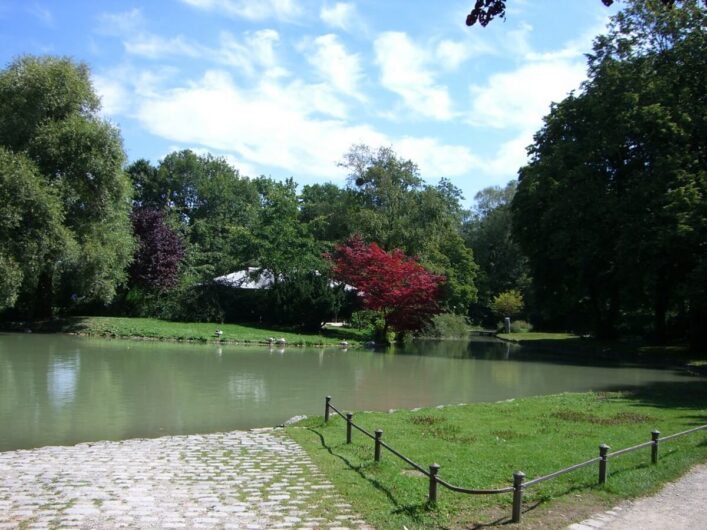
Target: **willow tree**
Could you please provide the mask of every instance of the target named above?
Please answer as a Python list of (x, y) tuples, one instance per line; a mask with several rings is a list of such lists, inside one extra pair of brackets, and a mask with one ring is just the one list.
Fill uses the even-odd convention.
[[(0, 73), (0, 145), (15, 154), (21, 154), (31, 161), (40, 179), (38, 186), (48, 194), (55, 194), (59, 201), (61, 222), (67, 243), (58, 254), (49, 255), (32, 275), (25, 275), (23, 281), (37, 286), (33, 291), (19, 301), (30, 316), (50, 316), (55, 304), (95, 301), (105, 303), (112, 299), (118, 286), (126, 279), (126, 268), (132, 257), (133, 243), (129, 218), (131, 186), (123, 171), (125, 156), (118, 130), (100, 116), (100, 100), (92, 86), (88, 67), (65, 58), (24, 56), (16, 60)], [(9, 237), (19, 239), (25, 236), (20, 230)]]

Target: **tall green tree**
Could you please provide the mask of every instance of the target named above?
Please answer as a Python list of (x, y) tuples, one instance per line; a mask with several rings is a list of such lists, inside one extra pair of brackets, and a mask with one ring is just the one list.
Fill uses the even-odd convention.
[(125, 156), (117, 129), (99, 116), (100, 102), (92, 86), (88, 68), (64, 58), (24, 56), (16, 60), (0, 73), (0, 144), (15, 153), (23, 153), (35, 164), (42, 179), (42, 186), (53, 190), (59, 197), (63, 224), (69, 237), (76, 245), (75, 252), (45, 260), (38, 274), (36, 291), (25, 298), (25, 306), (36, 316), (50, 316), (54, 304), (67, 305), (72, 300), (82, 302), (98, 301), (104, 303), (112, 300), (118, 286), (127, 278), (125, 270), (132, 257), (133, 242), (129, 218), (131, 186), (123, 171)]
[(537, 305), (543, 309), (545, 322), (561, 325), (589, 322), (596, 334), (612, 336), (622, 327), (637, 330), (650, 327), (656, 340), (665, 340), (669, 323), (684, 334), (687, 322), (704, 313), (704, 267), (707, 237), (704, 205), (707, 193), (707, 71), (706, 8), (698, 2), (685, 1), (670, 11), (660, 9), (655, 2), (634, 0), (613, 21), (608, 35), (597, 39), (590, 63), (590, 78), (581, 91), (553, 107), (531, 149), (531, 163), (521, 170), (519, 189), (513, 201), (514, 231), (530, 261)]
[(476, 194), (474, 204), (464, 224), (464, 235), (466, 243), (473, 251), (475, 260), (479, 266), (479, 276), (477, 282), (479, 289), (479, 303), (488, 308), (495, 297), (501, 293), (512, 290), (525, 291), (528, 286), (529, 278), (526, 259), (512, 233), (512, 224), (511, 203), (516, 190), (516, 181), (511, 181), (504, 187), (495, 186), (483, 189)]
[(414, 162), (401, 158), (390, 148), (373, 149), (364, 145), (355, 145), (345, 156), (342, 165), (350, 171), (348, 185), (355, 193), (358, 209), (353, 212), (351, 226), (367, 240), (378, 244), (385, 249), (400, 248), (407, 254), (419, 257), (421, 263), (432, 271), (446, 277), (446, 281), (441, 287), (441, 305), (444, 310), (466, 314), (470, 303), (476, 299), (475, 281), (477, 269), (471, 250), (465, 246), (461, 233), (463, 211), (459, 202), (463, 199), (461, 191), (444, 178), (435, 186), (424, 183)]
[(130, 165), (127, 170), (135, 188), (135, 206), (156, 208), (166, 212), (174, 228), (180, 231), (186, 243), (185, 273), (194, 281), (210, 280), (214, 277), (232, 272), (246, 265), (250, 258), (248, 253), (252, 242), (252, 230), (257, 222), (259, 203), (258, 191), (254, 181), (241, 176), (225, 159), (208, 155), (201, 155), (189, 150), (170, 153), (155, 167), (145, 160), (139, 160)]

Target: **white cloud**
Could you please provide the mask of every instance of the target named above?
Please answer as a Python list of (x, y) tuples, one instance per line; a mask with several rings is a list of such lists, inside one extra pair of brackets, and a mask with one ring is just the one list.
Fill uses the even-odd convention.
[(278, 65), (276, 48), (280, 38), (277, 31), (268, 29), (252, 32), (246, 32), (242, 41), (235, 38), (232, 34), (225, 32), (221, 34), (219, 48), (214, 50), (205, 50), (204, 57), (209, 58), (217, 62), (239, 68), (252, 76), (258, 67), (264, 69), (272, 74), (285, 72)]
[(464, 175), (481, 164), (480, 159), (476, 156), (465, 146), (446, 145), (434, 138), (422, 138), (406, 137), (394, 142), (393, 147), (400, 156), (414, 161), (418, 166), (422, 175), (426, 178), (450, 177)]
[(469, 45), (464, 42), (458, 42), (447, 40), (443, 40), (437, 44), (435, 51), (435, 55), (437, 59), (443, 67), (448, 70), (454, 70), (457, 68), (471, 56), (472, 51)]
[(364, 22), (358, 13), (354, 4), (347, 2), (338, 2), (332, 6), (323, 5), (320, 10), (320, 17), (323, 22), (329, 26), (351, 32), (357, 31), (361, 32), (366, 30)]
[(188, 42), (184, 37), (180, 36), (169, 38), (165, 38), (154, 34), (142, 33), (123, 42), (126, 52), (131, 54), (154, 59), (172, 55), (182, 56), (195, 58), (202, 55), (201, 47), (193, 43)]
[(243, 37), (239, 39), (228, 32), (220, 33), (218, 47), (211, 47), (190, 40), (181, 35), (165, 37), (147, 31), (145, 21), (139, 8), (127, 12), (114, 14), (103, 14), (99, 19), (101, 33), (121, 38), (124, 47), (127, 53), (151, 59), (158, 59), (169, 56), (176, 56), (201, 59), (238, 68), (241, 72), (251, 76), (263, 70), (267, 76), (274, 77), (286, 75), (286, 71), (278, 66), (276, 47), (280, 39), (278, 32), (271, 29), (244, 32)]
[[(516, 69), (491, 75), (483, 85), (471, 85), (470, 90), (472, 101), (469, 122), (473, 125), (520, 131), (526, 145), (532, 140), (532, 132), (542, 126), (542, 118), (549, 112), (551, 103), (561, 101), (573, 90), (579, 89), (582, 82), (586, 79), (585, 52), (590, 49), (593, 36), (602, 29), (606, 21), (602, 20), (601, 25), (595, 25), (558, 49), (540, 52), (534, 50), (530, 42), (533, 29), (529, 24), (522, 24), (520, 29), (506, 33), (505, 47), (519, 65)], [(518, 153), (522, 151), (514, 139), (505, 147)], [(524, 153), (511, 157), (515, 160), (526, 157)]]
[(256, 21), (268, 19), (272, 18), (287, 21), (296, 19), (303, 11), (296, 0), (182, 0), (182, 2), (203, 10), (214, 11), (227, 16)]
[(162, 160), (168, 155), (174, 152), (188, 150), (202, 156), (210, 155), (218, 158), (222, 158), (232, 167), (238, 171), (241, 177), (257, 178), (261, 173), (253, 166), (244, 162), (233, 155), (228, 153), (224, 153), (216, 152), (205, 147), (189, 146), (171, 145), (168, 150), (163, 156), (159, 157)]
[(532, 143), (533, 131), (524, 131), (516, 137), (502, 144), (498, 149), (492, 158), (484, 160), (479, 168), (484, 174), (489, 175), (495, 178), (497, 183), (501, 184), (505, 183), (508, 179), (516, 177), (519, 168), (527, 163), (527, 154), (526, 147)]
[(361, 100), (365, 99), (359, 90), (359, 83), (363, 76), (363, 71), (359, 54), (348, 53), (346, 49), (335, 34), (328, 34), (316, 38), (310, 45), (306, 46), (307, 60), (317, 71), (322, 79), (338, 91)]
[(93, 75), (92, 79), (95, 90), (101, 99), (102, 109), (102, 113), (107, 116), (114, 116), (123, 113), (128, 109), (129, 93), (123, 83), (117, 80), (107, 76)]
[(98, 30), (101, 34), (116, 36), (122, 36), (135, 33), (144, 29), (145, 21), (140, 8), (133, 8), (132, 10), (119, 13), (107, 13), (101, 14), (98, 18)]
[(267, 80), (251, 90), (240, 88), (225, 72), (209, 71), (200, 81), (183, 88), (172, 89), (156, 98), (149, 98), (140, 105), (138, 117), (149, 131), (157, 135), (180, 143), (201, 145), (210, 149), (233, 154), (249, 163), (264, 166), (275, 166), (297, 174), (331, 177), (338, 173), (335, 163), (352, 143), (385, 144), (385, 138), (369, 127), (348, 125), (339, 119), (315, 117), (322, 113), (321, 96), (314, 87), (297, 84), (282, 86)]
[(440, 120), (448, 120), (453, 117), (451, 101), (446, 87), (436, 84), (433, 73), (429, 67), (430, 56), (426, 51), (416, 46), (405, 33), (397, 32), (387, 32), (380, 35), (374, 42), (376, 61), (381, 70), (381, 84), (387, 89), (401, 96), (407, 108), (416, 114), (429, 118)]
[(265, 80), (253, 88), (242, 88), (226, 72), (213, 70), (206, 73), (200, 80), (141, 99), (135, 116), (149, 132), (178, 144), (195, 146), (219, 153), (230, 154), (239, 162), (250, 166), (250, 175), (256, 167), (274, 167), (290, 174), (332, 179), (345, 177), (345, 171), (335, 165), (352, 144), (362, 143), (373, 146), (393, 145), (402, 155), (417, 161), (426, 176), (458, 176), (477, 162), (466, 147), (445, 145), (437, 139), (406, 137), (396, 141), (368, 125), (353, 124), (342, 117), (332, 116), (331, 107), (336, 105), (326, 101), (327, 93), (326, 87), (295, 82), (282, 84), (277, 80)]
[(585, 65), (578, 61), (553, 61), (551, 62), (531, 63), (516, 70), (492, 75), (484, 86), (472, 86), (471, 90), (473, 103), (470, 120), (473, 125), (528, 130), (537, 129), (542, 123), (542, 117), (549, 112), (550, 102), (562, 100), (572, 90), (578, 88), (585, 76)]

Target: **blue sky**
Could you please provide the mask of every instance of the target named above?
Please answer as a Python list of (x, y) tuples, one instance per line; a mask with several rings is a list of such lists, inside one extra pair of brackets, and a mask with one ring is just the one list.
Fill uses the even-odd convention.
[(468, 204), (479, 189), (508, 182), (525, 160), (525, 150), (553, 101), (559, 101), (586, 78), (585, 54), (618, 7), (605, 8), (600, 0), (508, 0), (507, 18), (483, 28), (463, 25), (474, 0), (434, 2), (419, 0), (258, 0), (68, 1), (0, 0), (0, 56), (3, 66), (22, 53), (66, 55), (90, 65), (96, 89), (102, 98), (104, 116), (120, 127), (130, 162), (142, 157), (156, 162), (173, 150), (187, 148), (226, 157), (243, 175), (293, 178), (300, 184), (319, 182), (345, 183), (346, 173), (337, 163), (352, 144), (385, 145), (418, 164), (423, 178), (432, 183), (445, 176), (463, 190)]

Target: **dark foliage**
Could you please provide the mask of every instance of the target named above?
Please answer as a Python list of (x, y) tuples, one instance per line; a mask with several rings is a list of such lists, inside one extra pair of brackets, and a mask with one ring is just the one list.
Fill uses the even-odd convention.
[[(497, 17), (505, 19), (506, 5), (506, 0), (477, 0), (471, 12), (467, 15), (466, 22), (466, 26), (472, 26), (478, 22), (483, 27), (487, 26), (491, 20)], [(666, 7), (673, 7), (675, 0), (660, 0)], [(606, 7), (611, 6), (615, 0), (601, 0)]]
[(133, 212), (132, 217), (133, 228), (137, 243), (137, 247), (134, 260), (130, 267), (130, 277), (134, 283), (143, 287), (152, 288), (162, 290), (177, 286), (179, 264), (184, 255), (184, 245), (177, 233), (165, 224), (164, 214), (159, 210), (152, 208), (139, 208)]

